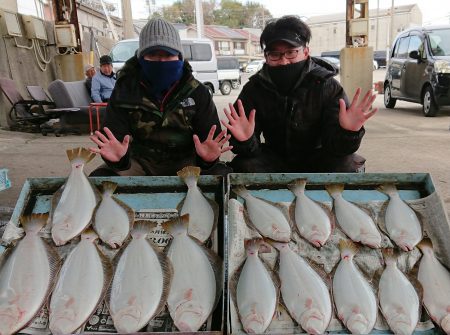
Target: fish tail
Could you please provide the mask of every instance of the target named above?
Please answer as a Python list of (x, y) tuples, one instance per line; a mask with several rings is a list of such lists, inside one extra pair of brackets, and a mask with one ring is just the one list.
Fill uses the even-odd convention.
[(233, 189), (233, 190), (235, 193), (243, 198), (244, 198), (250, 194), (247, 189), (243, 186), (238, 186), (234, 188)]
[(396, 195), (394, 194), (398, 193), (397, 189), (394, 183), (387, 183), (381, 185), (376, 189), (388, 195), (389, 196)]
[(355, 243), (354, 244), (351, 240), (347, 240), (341, 239), (339, 242), (339, 249), (341, 253), (341, 258), (344, 259), (348, 257), (352, 258), (358, 251), (358, 248)]
[(395, 253), (393, 248), (384, 248), (386, 249), (382, 249), (382, 252), (384, 260), (386, 264), (386, 265), (395, 264), (397, 260), (397, 257)]
[(42, 213), (38, 214), (34, 213), (32, 214), (27, 216), (23, 216), (19, 219), (26, 233), (37, 233), (45, 226), (47, 222), (49, 217), (49, 213)]
[(288, 188), (296, 195), (303, 193), (305, 191), (305, 187), (307, 182), (307, 179), (296, 179), (295, 181), (289, 184), (288, 183)]
[(329, 194), (333, 197), (338, 194), (341, 194), (344, 190), (344, 184), (329, 184), (331, 185), (326, 185), (325, 187)]
[(75, 148), (66, 150), (67, 155), (70, 162), (71, 162), (76, 159), (80, 159), (85, 161), (85, 163), (87, 163), (91, 161), (95, 156), (95, 154), (91, 152), (87, 149), (82, 147), (77, 147), (79, 148)]
[(103, 192), (111, 194), (113, 194), (117, 187), (118, 186), (117, 183), (116, 183), (109, 181), (104, 181), (103, 183), (102, 181), (102, 186)]
[(162, 226), (164, 230), (173, 235), (176, 231), (180, 230), (184, 230), (187, 232), (188, 227), (189, 223), (189, 214), (185, 214), (183, 215), (178, 217), (174, 219), (161, 223), (161, 227)]
[(263, 253), (270, 253), (271, 251), (270, 245), (264, 241), (264, 239), (260, 237), (255, 238), (247, 239), (244, 242), (245, 249), (248, 251), (246, 252), (252, 254)]
[(427, 250), (428, 249), (433, 249), (433, 247), (431, 239), (427, 238), (424, 238), (422, 241), (417, 244), (417, 247), (423, 252)]
[(157, 226), (157, 223), (155, 222), (150, 221), (146, 220), (138, 220), (134, 222), (133, 228), (131, 232), (131, 236), (134, 238), (137, 238), (142, 236), (146, 236), (150, 233), (153, 228)]
[(81, 236), (81, 240), (86, 240), (94, 242), (94, 241), (98, 239), (98, 235), (97, 234), (92, 227), (89, 227), (82, 232)]
[(289, 244), (285, 242), (281, 242), (275, 241), (267, 238), (263, 238), (264, 242), (271, 246), (280, 251), (281, 250), (287, 246)]

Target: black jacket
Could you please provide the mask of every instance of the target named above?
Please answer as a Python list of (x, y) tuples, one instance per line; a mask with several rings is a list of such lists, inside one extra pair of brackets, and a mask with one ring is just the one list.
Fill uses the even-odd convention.
[(342, 87), (333, 77), (336, 73), (335, 69), (326, 62), (310, 57), (306, 62), (305, 67), (295, 86), (287, 96), (280, 95), (270, 78), (265, 64), (262, 70), (250, 78), (249, 82), (244, 86), (238, 98), (241, 99), (247, 116), (252, 109), (256, 110), (255, 132), (251, 138), (244, 142), (240, 142), (233, 138), (229, 142), (234, 146), (233, 152), (242, 157), (251, 157), (257, 155), (261, 149), (260, 134), (264, 136), (266, 145), (272, 150), (288, 160), (296, 161), (318, 150), (330, 155), (343, 156), (353, 153), (358, 149), (364, 133), (364, 128), (356, 132), (343, 129), (339, 124), (339, 99), (343, 98), (348, 106), (348, 100)]
[(172, 175), (187, 164), (196, 165), (206, 168), (212, 165), (202, 161), (196, 154), (192, 137), (196, 133), (201, 141), (205, 140), (212, 126), (217, 125), (216, 135), (220, 132), (221, 128), (216, 108), (208, 89), (193, 77), (190, 65), (185, 61), (182, 78), (166, 95), (161, 102), (150, 95), (147, 82), (142, 77), (139, 63), (136, 56), (128, 60), (118, 75), (118, 79), (107, 108), (104, 126), (108, 127), (120, 142), (127, 135), (131, 135), (132, 139), (128, 152), (119, 163), (106, 162), (109, 166), (121, 170), (129, 169), (130, 161), (130, 156), (138, 161), (149, 174)]

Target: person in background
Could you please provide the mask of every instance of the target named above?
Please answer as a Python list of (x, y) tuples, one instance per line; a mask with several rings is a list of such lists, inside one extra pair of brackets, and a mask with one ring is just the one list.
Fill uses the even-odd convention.
[(93, 76), (92, 81), (91, 92), (91, 96), (93, 101), (99, 103), (104, 102), (108, 102), (114, 88), (116, 81), (116, 75), (113, 70), (112, 61), (111, 57), (108, 55), (104, 55), (100, 57), (100, 71)]
[[(361, 89), (357, 90), (350, 105), (342, 86), (333, 78), (336, 74), (336, 68), (324, 61), (310, 57), (308, 45), (311, 37), (311, 30), (298, 16), (285, 16), (268, 23), (261, 34), (260, 41), (266, 61), (262, 69), (250, 78), (249, 82), (244, 86), (234, 106), (230, 104), (229, 110), (225, 109), (227, 120), (221, 121), (232, 135), (230, 142), (236, 155), (230, 164), (234, 172), (240, 173), (287, 172), (364, 172), (364, 158), (356, 154), (365, 132), (363, 124), (378, 111), (371, 108), (376, 96), (369, 90), (360, 101)], [(265, 142), (260, 141), (263, 134)]]
[(91, 94), (92, 80), (93, 77), (96, 73), (95, 67), (91, 64), (87, 64), (84, 68), (85, 74), (85, 84), (87, 91), (88, 89), (89, 94)]
[(232, 148), (224, 146), (230, 137), (226, 135), (226, 130), (222, 131), (216, 108), (208, 88), (194, 78), (189, 63), (183, 60), (183, 49), (178, 31), (172, 24), (160, 18), (152, 18), (142, 29), (139, 38), (139, 47), (135, 56), (129, 59), (121, 70), (116, 85), (109, 101), (105, 117), (103, 132), (98, 131), (90, 138), (97, 146), (89, 150), (101, 155), (105, 163), (91, 173), (91, 176), (103, 176), (118, 175), (125, 176), (148, 175), (174, 175), (185, 166), (192, 165), (199, 166), (204, 174), (225, 174), (231, 171), (227, 166), (219, 161), (220, 154)]

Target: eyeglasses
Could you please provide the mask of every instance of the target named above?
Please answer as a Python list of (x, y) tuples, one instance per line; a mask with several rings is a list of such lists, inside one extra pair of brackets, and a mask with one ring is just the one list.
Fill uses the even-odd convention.
[(270, 61), (276, 61), (280, 60), (283, 56), (287, 59), (292, 59), (296, 58), (299, 52), (299, 51), (303, 49), (303, 47), (301, 47), (297, 49), (291, 49), (284, 52), (274, 51), (266, 51), (265, 54)]

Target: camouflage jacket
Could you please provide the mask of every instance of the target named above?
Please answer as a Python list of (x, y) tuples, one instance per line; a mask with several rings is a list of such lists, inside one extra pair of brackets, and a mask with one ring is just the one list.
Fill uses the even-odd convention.
[(118, 163), (106, 162), (110, 167), (121, 170), (127, 170), (130, 165), (130, 156), (141, 164), (148, 175), (174, 175), (178, 170), (187, 165), (197, 165), (201, 167), (208, 167), (207, 163), (202, 161), (196, 154), (193, 139), (193, 134), (197, 134), (201, 141), (205, 140), (212, 125), (217, 125), (216, 135), (221, 131), (220, 123), (215, 105), (207, 88), (193, 77), (190, 65), (186, 61), (184, 64), (183, 75), (179, 82), (171, 88), (161, 101), (151, 96), (148, 87), (148, 83), (141, 76), (139, 62), (135, 56), (127, 61), (124, 67), (118, 74), (118, 79), (107, 108), (104, 125), (109, 128), (120, 142), (127, 135), (131, 135), (132, 139), (127, 153)]

